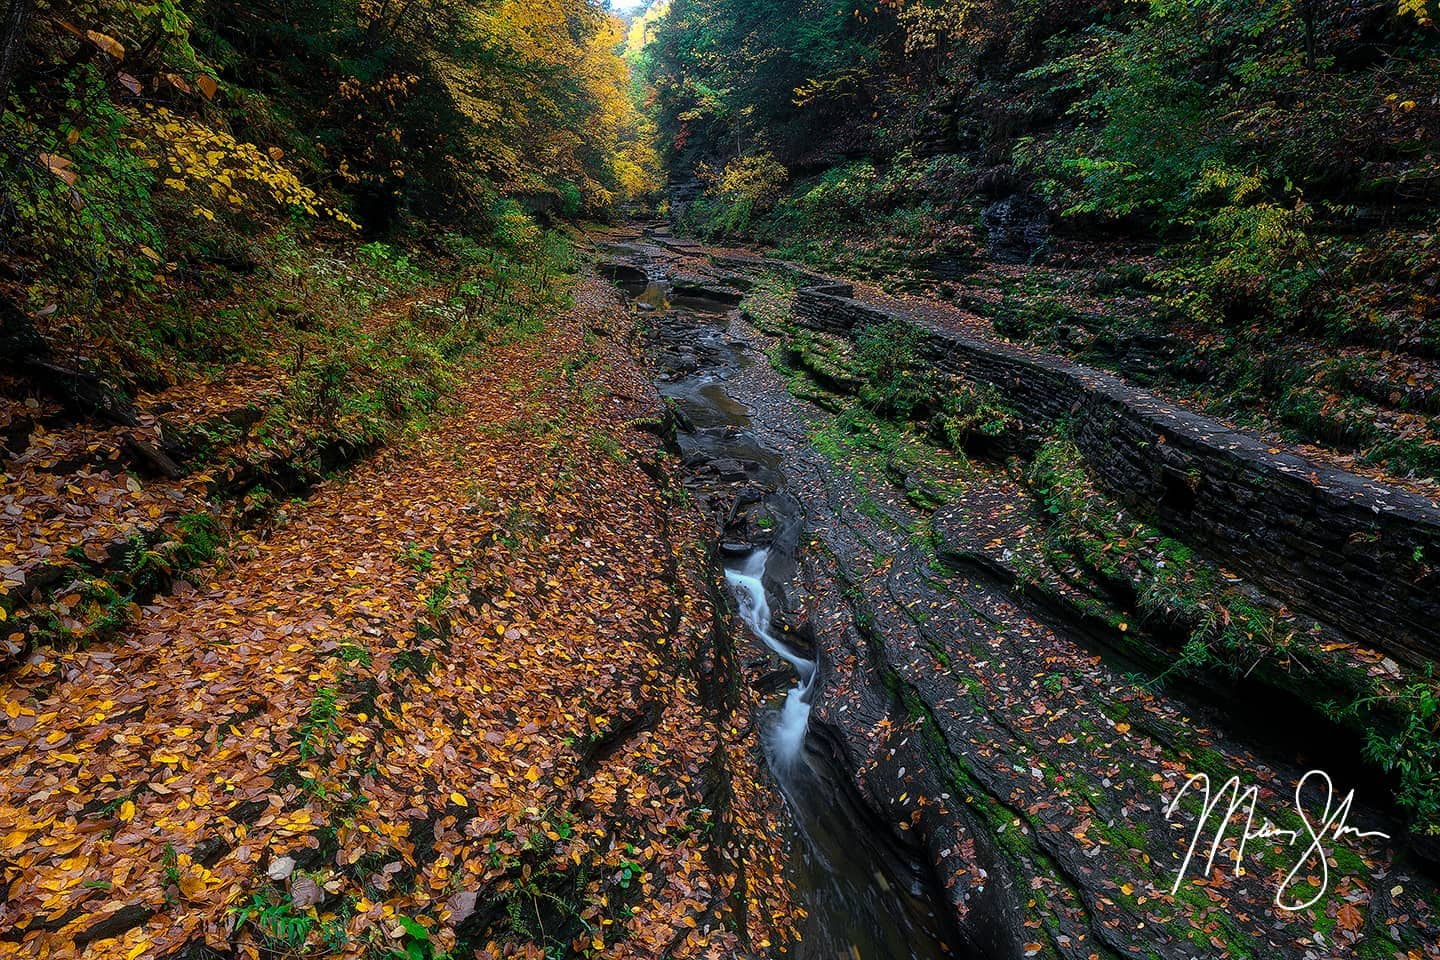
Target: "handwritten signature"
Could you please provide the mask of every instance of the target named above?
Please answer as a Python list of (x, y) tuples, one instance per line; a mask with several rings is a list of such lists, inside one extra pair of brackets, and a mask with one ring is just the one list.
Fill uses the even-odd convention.
[[(1178, 892), (1209, 824), (1214, 831), (1205, 866), (1206, 876), (1211, 872), (1223, 840), (1237, 812), (1244, 812), (1244, 825), (1234, 852), (1235, 872), (1239, 875), (1246, 845), (1250, 840), (1270, 840), (1293, 847), (1305, 839), (1304, 852), (1276, 890), (1275, 904), (1284, 911), (1300, 911), (1313, 905), (1325, 895), (1329, 882), (1328, 854), (1325, 845), (1326, 841), (1339, 842), (1349, 837), (1359, 840), (1370, 838), (1390, 840), (1389, 834), (1376, 831), (1363, 832), (1347, 824), (1355, 794), (1353, 788), (1336, 803), (1334, 785), (1328, 774), (1320, 770), (1310, 770), (1298, 781), (1295, 791), (1295, 810), (1304, 826), (1297, 829), (1280, 828), (1267, 819), (1255, 826), (1259, 786), (1242, 787), (1239, 775), (1227, 780), (1212, 797), (1210, 777), (1203, 772), (1192, 775), (1165, 809), (1166, 819), (1172, 819), (1181, 800), (1192, 787), (1203, 792), (1202, 806), (1190, 843), (1171, 890), (1172, 896)], [(1287, 900), (1285, 895), (1311, 860), (1317, 861), (1321, 882), (1318, 890), (1308, 901)], [(1323, 783), (1324, 806), (1320, 818), (1312, 820), (1304, 801), (1306, 785), (1316, 780), (1317, 797)], [(1228, 804), (1217, 824), (1212, 824), (1212, 819), (1228, 796)]]

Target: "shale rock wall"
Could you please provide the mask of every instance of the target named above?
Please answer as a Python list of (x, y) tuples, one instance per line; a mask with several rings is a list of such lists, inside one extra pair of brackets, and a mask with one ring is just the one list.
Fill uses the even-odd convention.
[(932, 327), (909, 316), (856, 301), (845, 283), (800, 288), (795, 301), (796, 321), (813, 329), (849, 336), (872, 324), (901, 320), (923, 331), (923, 355), (940, 369), (973, 382), (992, 385), (1029, 428), (1051, 428), (1065, 420), (1096, 478), (1123, 502), (1174, 535), (1210, 553), (1219, 562), (1293, 606), (1411, 664), (1440, 657), (1440, 507), (1422, 496), (1284, 453), (1212, 419), (1189, 412), (1098, 370), (1008, 344)]

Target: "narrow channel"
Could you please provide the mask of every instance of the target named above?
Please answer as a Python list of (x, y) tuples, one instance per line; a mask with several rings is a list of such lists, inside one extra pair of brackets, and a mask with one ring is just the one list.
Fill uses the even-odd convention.
[[(789, 818), (790, 878), (807, 915), (802, 938), (791, 954), (803, 960), (923, 960), (959, 956), (949, 909), (920, 850), (908, 843), (860, 796), (837, 748), (809, 724), (810, 700), (824, 667), (784, 638), (772, 614), (772, 591), (783, 588), (776, 562), (768, 541), (752, 543), (728, 539), (721, 544), (727, 582), (756, 654), (774, 656), (793, 673), (793, 681), (761, 720), (761, 745)], [(737, 310), (703, 298), (670, 296), (667, 279), (650, 274), (642, 284), (637, 277), (615, 278), (644, 319), (660, 394), (672, 403), (679, 425), (677, 438), (690, 482), (700, 493), (732, 488), (731, 522), (738, 507), (762, 501), (772, 507), (785, 501), (783, 457), (756, 440), (751, 409), (728, 392), (726, 383), (755, 361), (755, 352), (737, 326)]]
[(736, 599), (742, 621), (763, 644), (796, 670), (797, 679), (778, 714), (765, 730), (765, 746), (770, 763), (784, 774), (792, 771), (802, 749), (808, 726), (811, 693), (817, 673), (817, 663), (800, 655), (774, 636), (771, 630), (771, 611), (764, 584), (764, 576), (769, 550), (762, 548), (747, 556), (736, 565), (726, 567), (726, 578)]

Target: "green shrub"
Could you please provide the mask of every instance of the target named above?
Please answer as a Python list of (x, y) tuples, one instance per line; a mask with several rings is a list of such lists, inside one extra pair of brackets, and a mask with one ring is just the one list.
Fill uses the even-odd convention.
[[(1420, 831), (1431, 836), (1440, 836), (1440, 683), (1432, 665), (1427, 665), (1423, 675), (1401, 688), (1357, 699), (1339, 710), (1338, 716), (1365, 726), (1365, 756), (1399, 778), (1398, 802), (1414, 816)], [(1374, 722), (1377, 712), (1397, 719), (1393, 723), (1381, 725)]]
[(429, 279), (427, 273), (415, 264), (408, 253), (389, 244), (380, 242), (372, 242), (359, 247), (360, 258), (372, 268), (383, 283), (393, 290), (400, 291), (416, 289)]
[[(95, 66), (86, 64), (61, 80), (58, 93), (75, 111), (67, 124), (58, 128), (19, 102), (0, 117), (0, 177), (6, 182), (9, 201), (0, 211), (0, 224), (10, 236), (25, 238), (30, 249), (17, 252), (38, 257), (46, 269), (51, 294), (77, 282), (86, 300), (98, 293), (154, 289), (164, 269), (165, 236), (152, 201), (156, 175), (130, 146), (129, 118), (108, 99), (108, 81)], [(60, 176), (33, 160), (40, 155), (61, 158), (67, 165)]]
[(865, 327), (854, 342), (854, 367), (865, 382), (859, 396), (863, 404), (877, 415), (906, 420), (933, 398), (933, 386), (928, 366), (920, 363), (919, 350), (924, 338), (923, 333), (908, 323), (897, 320)]
[(753, 216), (771, 211), (783, 194), (788, 181), (788, 171), (768, 153), (739, 157), (729, 162), (715, 179), (708, 192), (707, 202), (700, 207), (705, 218), (704, 233), (729, 236), (743, 235), (749, 230)]
[(998, 390), (989, 384), (979, 385), (965, 383), (945, 398), (940, 409), (940, 426), (944, 436), (952, 447), (963, 448), (970, 437), (977, 435), (990, 438), (998, 437), (1020, 425), (1020, 417), (1003, 402)]
[(1198, 239), (1181, 250), (1181, 263), (1157, 278), (1174, 301), (1186, 307), (1192, 315), (1215, 323), (1242, 323), (1271, 319), (1294, 323), (1305, 317), (1311, 288), (1320, 275), (1322, 245), (1309, 235), (1314, 211), (1299, 198), (1284, 203), (1268, 199), (1264, 176), (1219, 167), (1203, 170), (1194, 192), (1198, 201), (1217, 196), (1218, 204), (1197, 222)]
[(851, 219), (863, 209), (877, 191), (879, 180), (875, 164), (869, 159), (832, 167), (824, 172), (818, 181), (796, 197), (792, 203), (810, 225), (839, 224)]

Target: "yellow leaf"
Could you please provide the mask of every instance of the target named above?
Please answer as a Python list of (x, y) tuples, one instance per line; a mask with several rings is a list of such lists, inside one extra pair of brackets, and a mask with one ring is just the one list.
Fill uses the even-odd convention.
[(532, 765), (526, 773), (525, 778), (532, 783), (536, 782), (540, 777), (540, 771), (538, 766)]
[(452, 792), (450, 795), (450, 800), (457, 805), (463, 807), (468, 807), (468, 802), (464, 796), (457, 792)]
[(126, 800), (120, 805), (118, 816), (121, 821), (127, 822), (133, 819), (136, 809), (134, 802), (130, 800)]
[(126, 955), (127, 960), (134, 960), (148, 948), (151, 944), (146, 940), (142, 940), (130, 948)]
[(1116, 732), (1122, 735), (1128, 733), (1131, 728), (1128, 723), (1121, 722), (1116, 724), (1115, 727)]
[(206, 74), (201, 74), (196, 77), (195, 83), (202, 94), (207, 100), (213, 99), (218, 89), (218, 86), (215, 80)]
[(1131, 895), (1133, 892), (1133, 886), (1128, 883), (1124, 883), (1120, 888), (1123, 894), (1127, 896)]
[(121, 43), (112, 37), (94, 30), (86, 30), (86, 38), (98, 48), (118, 61), (125, 58), (125, 48)]
[(190, 899), (194, 899), (204, 893), (207, 885), (204, 877), (191, 873), (187, 873), (180, 878), (178, 886), (183, 896)]

